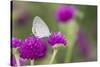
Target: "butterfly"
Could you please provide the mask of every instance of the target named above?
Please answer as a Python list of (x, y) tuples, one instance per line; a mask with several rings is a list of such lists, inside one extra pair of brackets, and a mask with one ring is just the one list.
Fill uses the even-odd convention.
[(36, 36), (41, 37), (39, 38), (46, 37), (47, 37), (51, 34), (47, 25), (39, 16), (36, 16), (33, 20), (32, 29), (32, 33)]

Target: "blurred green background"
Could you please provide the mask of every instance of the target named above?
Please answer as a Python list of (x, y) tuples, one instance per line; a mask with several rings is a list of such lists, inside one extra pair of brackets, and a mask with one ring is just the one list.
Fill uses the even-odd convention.
[[(64, 32), (59, 25), (54, 16), (54, 13), (58, 6), (63, 4), (51, 3), (34, 2), (17, 1), (13, 1), (12, 4), (13, 4), (12, 9), (13, 7), (12, 12), (12, 25), (13, 23), (12, 31), (12, 35), (17, 37), (23, 39), (31, 34), (32, 34), (32, 26), (33, 18), (36, 16), (38, 16), (42, 18), (48, 26), (49, 27), (51, 32), (57, 31), (61, 30), (60, 31)], [(71, 61), (69, 62), (79, 62), (92, 61), (96, 61), (97, 59), (97, 6), (83, 5), (73, 5), (76, 6), (79, 10), (80, 12), (75, 19), (79, 29), (80, 32), (82, 29), (85, 34), (85, 37), (88, 43), (86, 43), (84, 48), (82, 48), (82, 45), (77, 45), (77, 37), (75, 40), (73, 51), (71, 58)], [(64, 63), (66, 59), (65, 60), (66, 55), (64, 54), (68, 51), (67, 50), (62, 48), (57, 54), (57, 56), (54, 62), (55, 63)], [(48, 53), (45, 59), (37, 60), (36, 59), (35, 64), (48, 64), (48, 60), (49, 61), (52, 54), (52, 50), (50, 46), (48, 52)], [(67, 28), (68, 27), (64, 27), (65, 31)], [(82, 54), (82, 50), (86, 52), (84, 52)], [(69, 32), (64, 31), (67, 33)], [(74, 30), (73, 27), (72, 29)], [(78, 37), (78, 32), (77, 35)]]

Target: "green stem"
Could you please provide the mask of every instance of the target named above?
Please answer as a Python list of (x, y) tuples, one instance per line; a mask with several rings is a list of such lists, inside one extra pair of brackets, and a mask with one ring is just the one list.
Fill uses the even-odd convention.
[(19, 55), (15, 54), (16, 66), (20, 66), (19, 57)]
[(53, 54), (49, 63), (50, 64), (52, 64), (54, 60), (58, 50), (56, 49), (54, 49)]
[(67, 51), (65, 61), (67, 63), (71, 62), (72, 58), (73, 50), (75, 44), (76, 38), (76, 33), (72, 34), (67, 34), (66, 38), (67, 37), (69, 41), (69, 43), (66, 49), (67, 49)]
[(70, 23), (68, 23), (64, 25), (65, 24), (59, 25), (60, 30), (64, 32), (66, 37), (67, 40), (68, 38), (68, 46), (66, 47), (67, 53), (66, 51), (65, 62), (69, 62), (67, 63), (71, 62), (72, 58), (73, 50), (75, 44), (77, 32), (78, 32), (78, 25), (76, 20), (74, 19), (70, 21), (68, 22)]
[(73, 52), (74, 44), (70, 44), (67, 48), (67, 53), (65, 62), (69, 63), (70, 62), (71, 62)]
[(30, 60), (30, 64), (33, 65), (34, 65), (34, 60)]
[(16, 66), (20, 66), (19, 57), (18, 48), (12, 48), (13, 50), (13, 54), (15, 58), (16, 64)]

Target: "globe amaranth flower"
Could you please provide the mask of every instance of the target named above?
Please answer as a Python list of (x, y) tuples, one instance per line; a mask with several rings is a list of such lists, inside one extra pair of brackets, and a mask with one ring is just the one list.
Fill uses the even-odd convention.
[(45, 41), (42, 39), (34, 36), (30, 36), (28, 37), (23, 41), (22, 45), (19, 49), (20, 57), (24, 58), (25, 59), (38, 59), (43, 58), (46, 54), (47, 50), (47, 46)]
[[(11, 66), (17, 66), (17, 62), (16, 61), (15, 56), (12, 56), (11, 61)], [(23, 66), (25, 65), (25, 60), (21, 58), (19, 58), (20, 65)]]
[(88, 36), (87, 36), (85, 31), (83, 30), (85, 29), (80, 29), (78, 33), (78, 35), (77, 39), (76, 44), (78, 44), (80, 50), (80, 54), (81, 52), (82, 56), (86, 56), (85, 57), (89, 55), (90, 53), (91, 48), (90, 47), (90, 42)]
[(11, 41), (11, 45), (13, 48), (20, 47), (22, 40), (16, 37), (13, 37)]
[(65, 23), (74, 17), (77, 11), (77, 8), (75, 6), (69, 5), (70, 6), (66, 5), (63, 5), (59, 6), (55, 12), (55, 16), (56, 20), (60, 22)]
[(21, 11), (19, 16), (18, 17), (16, 21), (17, 21), (17, 25), (19, 26), (23, 26), (23, 25), (27, 24), (28, 21), (31, 15), (30, 14), (28, 11), (24, 10), (25, 11)]
[(57, 44), (62, 44), (66, 45), (67, 43), (67, 42), (64, 36), (61, 32), (55, 32), (51, 34), (48, 39), (48, 42), (53, 46)]

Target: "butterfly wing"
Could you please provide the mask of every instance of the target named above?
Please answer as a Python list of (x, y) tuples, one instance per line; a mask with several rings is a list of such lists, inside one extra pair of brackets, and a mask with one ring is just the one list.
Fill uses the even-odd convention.
[(32, 31), (34, 35), (40, 37), (40, 38), (44, 37), (48, 37), (50, 34), (49, 28), (48, 27), (46, 23), (38, 16), (36, 16), (33, 21), (33, 24)]

